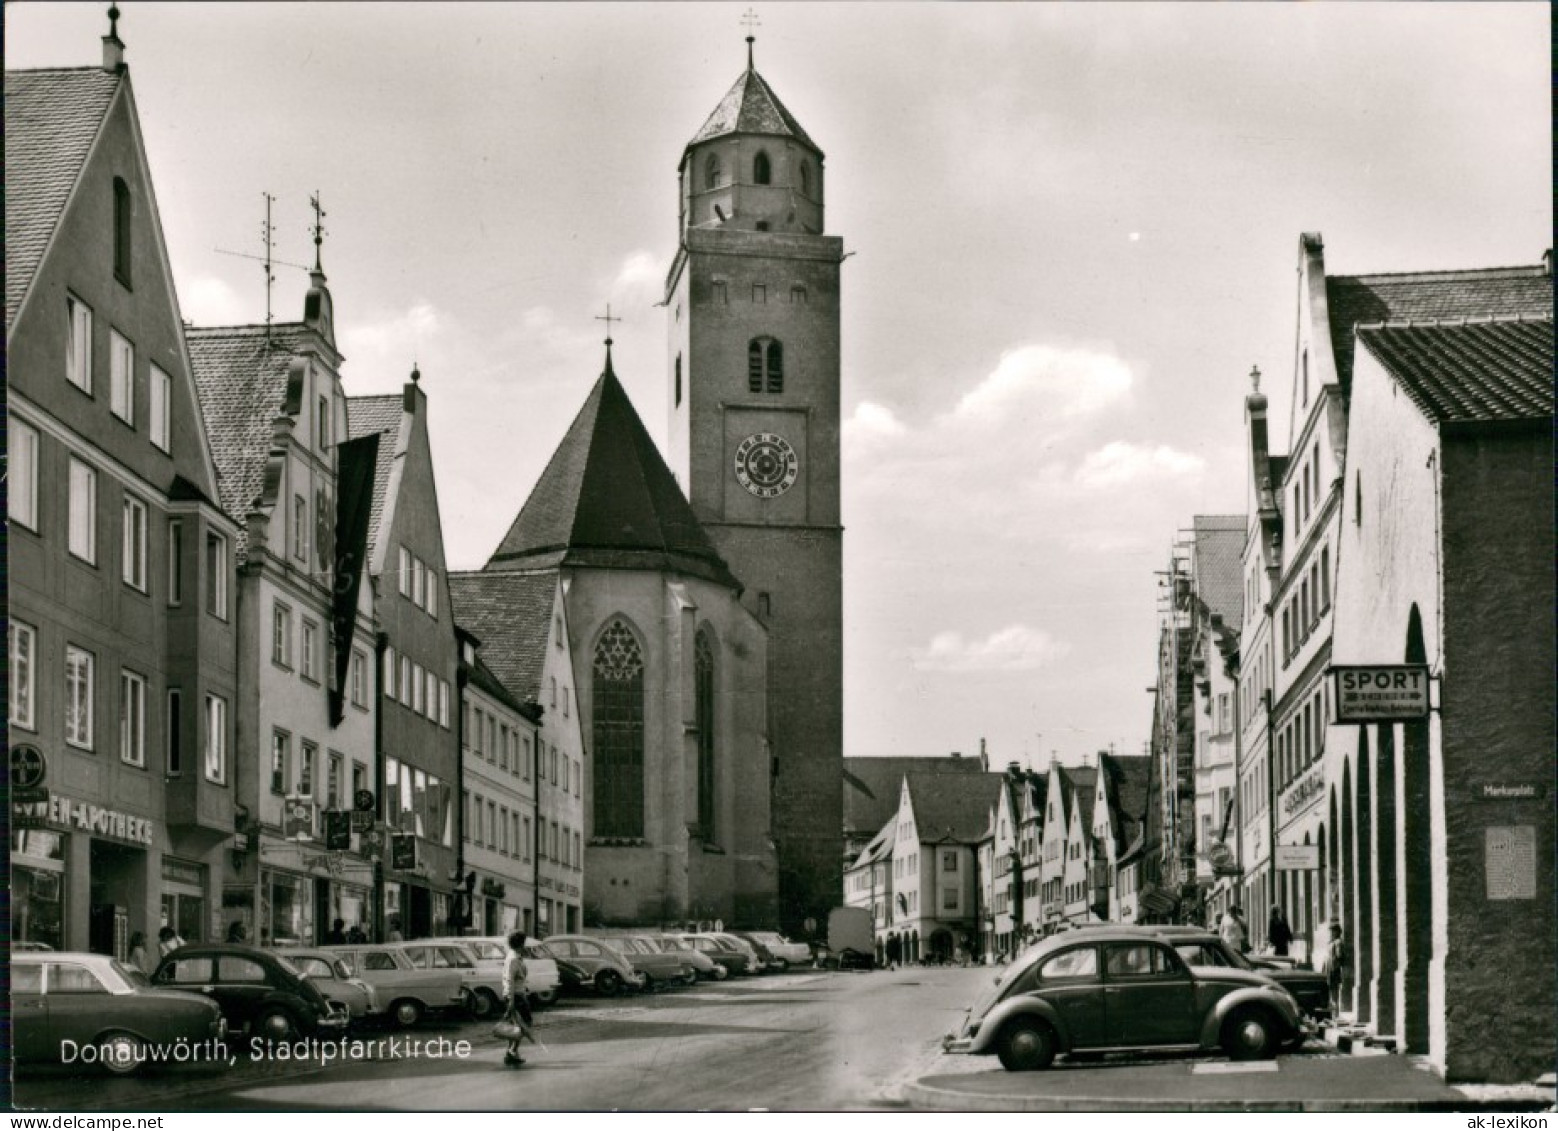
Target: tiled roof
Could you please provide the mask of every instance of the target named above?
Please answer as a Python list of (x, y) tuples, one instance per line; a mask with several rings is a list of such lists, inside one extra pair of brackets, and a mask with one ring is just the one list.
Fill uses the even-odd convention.
[(1358, 327), (1358, 339), (1397, 381), (1429, 419), (1436, 422), (1461, 422), (1551, 418), (1554, 410), (1552, 320), (1500, 320), (1426, 324), (1391, 323)]
[(1193, 519), (1192, 571), (1197, 594), (1212, 612), (1221, 616), (1227, 626), (1236, 627), (1242, 623), (1243, 602), (1242, 558), (1247, 526), (1246, 515), (1197, 515)]
[(1326, 281), (1330, 327), (1338, 377), (1344, 391), (1349, 390), (1352, 375), (1354, 330), (1357, 325), (1387, 322), (1516, 317), (1552, 319), (1554, 297), (1552, 276), (1541, 266), (1423, 273), (1328, 277)]
[(793, 137), (821, 156), (820, 150), (778, 98), (766, 81), (753, 69), (748, 68), (738, 79), (689, 143), (688, 147), (728, 134), (761, 134)]
[(107, 112), (123, 80), (123, 73), (107, 73), (101, 67), (8, 71), (4, 79), (5, 256), (7, 325), (11, 326), (59, 222)]
[(268, 335), (264, 326), (186, 328), (185, 334), (217, 472), (223, 508), (240, 523), (236, 560), (245, 561), (247, 546), (246, 517), (262, 490), (265, 468), (271, 446), (274, 419), (284, 412), (288, 370), (300, 340), (312, 331), (298, 323), (272, 326)]
[(686, 573), (735, 588), (740, 586), (714, 548), (610, 366), (609, 354), (606, 370), (600, 377), (520, 512), (488, 564), (489, 569), (531, 568), (571, 565), (608, 569), (651, 570)]
[(387, 504), (389, 479), (397, 453), (399, 431), (404, 409), (403, 397), (399, 394), (347, 398), (348, 436), (353, 439), (376, 433), (388, 435), (379, 442), (374, 479), (374, 488), (369, 520), (368, 541), (370, 560), (374, 560), (379, 534)]
[(471, 684), (483, 692), (517, 712), (524, 711), (524, 705), (497, 677), (478, 654), (475, 664), (470, 673)]
[(1098, 771), (1095, 767), (1059, 767), (1062, 777), (1073, 790), (1074, 804), (1079, 808), (1080, 824), (1085, 833), (1091, 834), (1096, 797), (1096, 782)]
[(971, 843), (979, 840), (987, 828), (990, 807), (996, 803), (1006, 775), (992, 772), (970, 773), (910, 773), (906, 775), (918, 833), (922, 842), (934, 842), (944, 837)]
[(843, 812), (843, 828), (847, 834), (859, 835), (877, 829), (897, 811), (902, 778), (906, 773), (927, 774), (980, 773), (982, 769), (979, 758), (935, 757), (848, 757), (844, 759)]
[(479, 655), (500, 681), (520, 702), (540, 702), (542, 676), (547, 647), (551, 644), (552, 617), (557, 578), (555, 571), (495, 571), (450, 573), (448, 578), (455, 622), (475, 636), (481, 643)]

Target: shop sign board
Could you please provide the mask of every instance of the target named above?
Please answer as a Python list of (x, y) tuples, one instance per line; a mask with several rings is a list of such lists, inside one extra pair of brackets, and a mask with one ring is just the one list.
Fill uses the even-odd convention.
[(1316, 870), (1320, 867), (1319, 845), (1279, 845), (1275, 849), (1275, 864), (1278, 871), (1299, 871)]
[(29, 744), (19, 744), (12, 747), (10, 753), (10, 784), (13, 792), (37, 789), (43, 786), (47, 778), (47, 762), (42, 752), (36, 747)]
[(1333, 681), (1333, 700), (1336, 724), (1407, 721), (1427, 718), (1430, 711), (1430, 678), (1427, 666), (1419, 664), (1396, 665), (1334, 666), (1329, 670)]
[(148, 819), (41, 790), (42, 797), (32, 794), (32, 800), (17, 800), (13, 794), (12, 813), (12, 828), (70, 827), (100, 837), (149, 846), (155, 842), (156, 823)]

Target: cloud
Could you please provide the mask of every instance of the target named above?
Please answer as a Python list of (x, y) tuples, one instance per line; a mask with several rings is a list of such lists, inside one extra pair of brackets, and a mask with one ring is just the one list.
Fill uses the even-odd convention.
[(246, 320), (247, 308), (230, 286), (222, 279), (210, 276), (200, 276), (179, 285), (179, 299), (183, 318), (198, 326), (212, 326), (233, 325)]
[(953, 631), (937, 633), (926, 647), (911, 649), (914, 667), (921, 671), (976, 672), (1033, 670), (1063, 658), (1070, 651), (1069, 644), (1055, 640), (1047, 633), (1022, 625), (1012, 625), (995, 632), (985, 639), (965, 641), (961, 634)]
[(892, 410), (875, 402), (863, 401), (856, 408), (854, 412), (843, 424), (843, 442), (847, 445), (854, 442), (867, 442), (879, 438), (890, 438), (904, 435), (907, 431), (906, 426), (896, 418)]
[(640, 250), (632, 253), (624, 261), (619, 269), (612, 286), (613, 293), (625, 291), (636, 293), (650, 290), (658, 300), (665, 272), (664, 266), (648, 251)]
[(441, 314), (429, 303), (419, 302), (404, 310), (372, 322), (354, 322), (341, 327), (341, 349), (349, 359), (350, 373), (362, 375), (369, 380), (402, 379), (409, 373), (414, 362), (426, 363), (445, 327)]
[(1003, 353), (994, 371), (960, 400), (952, 415), (957, 419), (997, 424), (1015, 415), (1032, 414), (1069, 417), (1089, 415), (1129, 397), (1134, 378), (1129, 365), (1111, 354), (1083, 348), (1065, 348), (1048, 345), (1025, 345)]
[(1162, 445), (1151, 447), (1120, 441), (1114, 441), (1087, 455), (1075, 473), (1075, 481), (1084, 487), (1105, 488), (1122, 486), (1149, 478), (1158, 481), (1166, 477), (1180, 477), (1197, 474), (1204, 468), (1205, 462), (1201, 457)]

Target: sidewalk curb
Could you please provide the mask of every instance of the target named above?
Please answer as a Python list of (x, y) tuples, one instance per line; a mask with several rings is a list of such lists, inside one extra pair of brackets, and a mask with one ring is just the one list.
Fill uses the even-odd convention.
[(1190, 1101), (1184, 1099), (1035, 1095), (986, 1095), (930, 1086), (918, 1081), (906, 1085), (901, 1093), (911, 1108), (932, 1111), (1008, 1113), (1061, 1112), (1246, 1112), (1377, 1113), (1493, 1111), (1506, 1112), (1544, 1112), (1553, 1110), (1553, 1101), (1546, 1099), (1488, 1101), (1471, 1098), (1437, 1100), (1377, 1099), (1276, 1099), (1254, 1100), (1212, 1098)]

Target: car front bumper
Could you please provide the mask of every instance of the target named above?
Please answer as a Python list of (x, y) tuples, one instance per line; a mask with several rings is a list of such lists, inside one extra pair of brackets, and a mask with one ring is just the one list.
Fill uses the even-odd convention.
[(967, 1054), (971, 1052), (973, 1043), (973, 1037), (957, 1037), (948, 1033), (942, 1040), (942, 1052), (949, 1054)]

